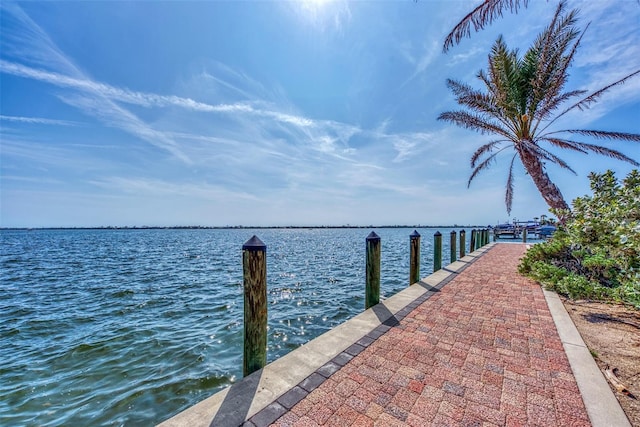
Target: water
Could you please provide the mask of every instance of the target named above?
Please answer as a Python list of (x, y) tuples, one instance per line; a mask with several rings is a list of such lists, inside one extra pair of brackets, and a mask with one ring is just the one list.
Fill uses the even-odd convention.
[[(365, 239), (371, 229), (265, 229), (261, 230), (68, 230), (0, 231), (0, 426), (55, 426), (70, 425), (119, 426), (152, 425), (166, 419), (242, 378), (243, 301), (241, 245), (255, 233), (267, 244), (268, 316), (268, 361), (272, 361), (364, 310)], [(410, 229), (376, 229), (382, 240), (381, 297), (392, 295), (408, 286)], [(431, 273), (433, 264), (433, 229), (418, 229), (421, 235), (421, 278)], [(443, 229), (443, 266), (449, 262), (449, 229)]]

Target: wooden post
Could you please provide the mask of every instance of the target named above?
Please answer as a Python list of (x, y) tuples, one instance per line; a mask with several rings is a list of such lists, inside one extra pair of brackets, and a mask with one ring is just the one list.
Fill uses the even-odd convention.
[(366, 276), (365, 299), (365, 310), (379, 303), (380, 287), (381, 244), (381, 238), (373, 231), (366, 237)]
[(496, 242), (498, 238), (497, 228), (498, 227), (494, 228), (493, 233), (493, 242)]
[(460, 242), (459, 246), (460, 246), (459, 251), (460, 257), (458, 258), (462, 258), (465, 256), (465, 252), (466, 246), (465, 248), (466, 242), (466, 232), (463, 228), (459, 233), (460, 237), (459, 238)]
[(267, 332), (267, 312), (266, 245), (255, 235), (243, 245), (244, 317), (244, 348), (243, 375), (246, 376), (266, 366)]
[(469, 250), (471, 252), (475, 251), (476, 247), (475, 248), (476, 242), (476, 231), (477, 230), (473, 229), (471, 231), (470, 243)]
[(434, 272), (440, 270), (442, 267), (442, 235), (438, 230), (434, 235)]
[(416, 283), (420, 280), (420, 241), (421, 235), (415, 229), (410, 236), (410, 270), (409, 285)]
[(527, 230), (526, 225), (523, 229), (522, 236), (522, 242), (525, 243), (527, 242)]
[(457, 255), (456, 246), (457, 237), (455, 229), (450, 232), (450, 263), (452, 263), (456, 261), (456, 253)]

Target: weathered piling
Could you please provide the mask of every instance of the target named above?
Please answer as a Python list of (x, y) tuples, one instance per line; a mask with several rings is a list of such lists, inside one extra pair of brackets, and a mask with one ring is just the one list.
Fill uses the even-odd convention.
[(470, 240), (469, 251), (471, 252), (475, 251), (476, 247), (476, 229), (472, 229), (471, 232)]
[(438, 230), (434, 235), (434, 272), (440, 270), (442, 267), (442, 235)]
[(266, 245), (255, 235), (243, 245), (244, 317), (244, 346), (243, 375), (246, 376), (266, 366), (267, 332), (267, 312)]
[(410, 264), (409, 285), (412, 285), (420, 280), (420, 243), (421, 235), (415, 229), (410, 236)]
[(459, 250), (460, 258), (462, 258), (466, 255), (465, 252), (466, 246), (465, 248), (466, 242), (466, 230), (462, 229), (459, 234), (459, 244)]
[(525, 227), (523, 228), (522, 237), (522, 242), (525, 243), (527, 242), (527, 228)]
[(373, 231), (366, 237), (366, 276), (365, 299), (365, 310), (379, 303), (380, 293), (380, 276), (381, 254), (381, 238)]
[(457, 253), (456, 248), (457, 238), (457, 234), (455, 230), (450, 231), (450, 263), (452, 263), (456, 261), (456, 257)]

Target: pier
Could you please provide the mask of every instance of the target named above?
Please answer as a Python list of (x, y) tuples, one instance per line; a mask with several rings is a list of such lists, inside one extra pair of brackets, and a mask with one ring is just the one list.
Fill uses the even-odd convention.
[(281, 358), (252, 373), (237, 383), (162, 423), (161, 427), (180, 426), (301, 426), (332, 425), (337, 426), (522, 425), (629, 426), (628, 421), (557, 296), (517, 273), (518, 260), (526, 250), (526, 244), (488, 243), (464, 256)]

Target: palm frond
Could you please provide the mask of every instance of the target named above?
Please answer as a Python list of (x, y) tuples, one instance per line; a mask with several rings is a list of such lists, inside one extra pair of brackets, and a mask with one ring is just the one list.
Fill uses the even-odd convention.
[(606, 131), (594, 130), (578, 130), (568, 129), (547, 133), (552, 134), (563, 132), (573, 133), (592, 137), (596, 139), (612, 139), (629, 141), (640, 142), (640, 134), (619, 132)]
[[(575, 146), (574, 150), (583, 152), (590, 151), (603, 156), (614, 158), (618, 160), (624, 161), (629, 163), (635, 166), (640, 166), (640, 163), (617, 150), (612, 149), (605, 147), (599, 145), (581, 142), (571, 141), (567, 141)], [(545, 138), (541, 138), (550, 142), (553, 138), (543, 137)]]
[(503, 10), (509, 8), (512, 13), (517, 13), (521, 5), (527, 8), (529, 0), (485, 0), (461, 20), (446, 37), (443, 46), (443, 51), (446, 53), (450, 47), (458, 43), (465, 37), (469, 37), (471, 33), (470, 30), (472, 23), (476, 32), (482, 29), (498, 17), (503, 15)]
[(518, 156), (516, 152), (512, 158), (510, 164), (508, 176), (506, 185), (505, 198), (505, 202), (508, 215), (510, 215), (512, 205), (514, 189), (514, 184), (513, 169), (515, 160)]
[(545, 127), (540, 131), (543, 131), (565, 114), (577, 108), (581, 111), (590, 107), (590, 105), (596, 102), (605, 92), (614, 87), (624, 83), (631, 78), (639, 74), (640, 74), (640, 69), (637, 70), (610, 84), (592, 93), (586, 97), (574, 104), (567, 108), (562, 112), (556, 116), (555, 116), (553, 120), (549, 121)]
[(575, 90), (566, 92), (544, 100), (544, 104), (542, 102), (535, 114), (537, 120), (543, 120), (547, 119), (556, 108), (563, 103), (570, 99), (574, 97), (579, 96), (587, 92), (586, 90)]
[(491, 164), (499, 152), (497, 152), (492, 154), (486, 159), (477, 165), (472, 172), (468, 180), (467, 187), (469, 188), (472, 181), (478, 174), (480, 172), (483, 170), (487, 169)]
[[(566, 83), (568, 76), (567, 70), (572, 62), (584, 32), (580, 32), (574, 28), (577, 17), (577, 10), (573, 10), (565, 15), (561, 15), (566, 5), (566, 1), (560, 1), (551, 23), (545, 29), (537, 39), (528, 53), (537, 61), (537, 67), (535, 75), (531, 81), (532, 89), (532, 97), (529, 107), (529, 114), (531, 115), (540, 108), (548, 110), (545, 104), (558, 97)], [(577, 36), (578, 40), (570, 47), (571, 43)]]
[(511, 142), (507, 140), (496, 140), (483, 145), (477, 149), (474, 153), (471, 158), (471, 167), (475, 167), (478, 160), (481, 156), (488, 152), (490, 152), (498, 145), (504, 142)]
[(447, 79), (447, 85), (452, 91), (456, 97), (456, 100), (459, 104), (464, 105), (474, 110), (489, 114), (495, 114), (498, 110), (492, 97), (491, 96), (474, 89), (470, 86), (451, 79)]
[(464, 111), (455, 111), (453, 112), (446, 112), (442, 113), (438, 116), (438, 120), (442, 120), (450, 122), (462, 127), (478, 131), (482, 134), (497, 134), (511, 140), (511, 134), (506, 130), (496, 124), (490, 122), (479, 115), (475, 115)]
[(578, 174), (563, 160), (554, 154), (548, 151), (537, 145), (533, 144), (526, 144), (523, 149), (525, 149), (537, 158), (540, 159), (548, 160), (564, 169), (571, 171), (574, 175)]
[(580, 143), (574, 141), (558, 138), (543, 138), (540, 140), (544, 140), (555, 146), (559, 148), (571, 150), (580, 152), (587, 155), (587, 151), (579, 147)]

